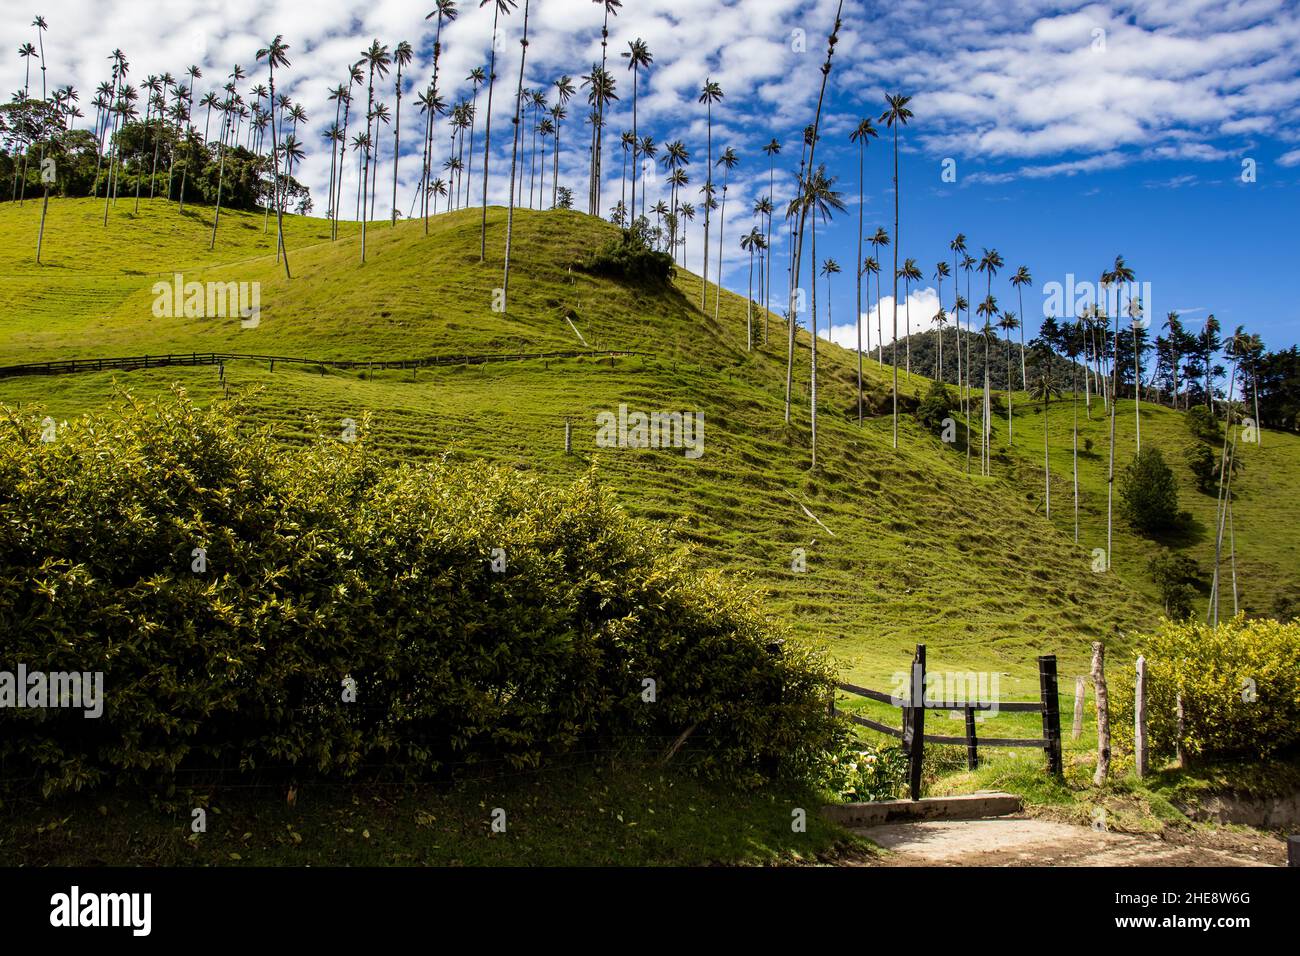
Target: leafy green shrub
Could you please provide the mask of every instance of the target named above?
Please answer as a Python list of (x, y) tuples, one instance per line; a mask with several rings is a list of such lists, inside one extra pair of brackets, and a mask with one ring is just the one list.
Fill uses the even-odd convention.
[(947, 387), (941, 381), (933, 381), (930, 386), (924, 399), (920, 401), (916, 413), (918, 419), (926, 428), (933, 432), (938, 433), (942, 430), (944, 420), (950, 417), (953, 399)]
[(652, 248), (640, 230), (623, 230), (621, 237), (611, 242), (582, 261), (578, 267), (591, 274), (638, 284), (667, 284), (675, 274), (674, 262), (670, 255)]
[[(1300, 743), (1300, 624), (1238, 617), (1214, 629), (1202, 623), (1163, 623), (1156, 633), (1138, 638), (1134, 646), (1146, 657), (1149, 740), (1154, 754), (1173, 755), (1177, 738), (1177, 698), (1181, 693), (1184, 711), (1183, 749), (1188, 756), (1264, 758)], [(1132, 663), (1111, 681), (1114, 687), (1112, 725), (1120, 739), (1132, 745), (1134, 667)]]
[(1195, 561), (1185, 554), (1163, 551), (1148, 562), (1148, 570), (1161, 595), (1166, 616), (1174, 620), (1184, 620), (1192, 614), (1192, 603), (1196, 594), (1196, 585), (1200, 576), (1200, 570)]
[[(605, 746), (654, 745), (694, 728), (685, 759), (707, 774), (755, 784), (777, 754), (784, 772), (810, 780), (836, 730), (825, 708), (829, 673), (819, 659), (800, 649), (769, 650), (781, 633), (748, 591), (714, 573), (700, 573), (666, 531), (627, 517), (593, 474), (559, 489), (506, 469), (444, 465), (386, 467), (369, 452), (362, 431), (355, 443), (326, 438), (304, 447), (281, 446), (267, 430), (243, 435), (227, 410), (195, 408), (181, 393), (175, 400), (129, 405), (117, 415), (71, 422), (52, 444), (41, 442), (40, 419), (0, 412), (0, 670), (103, 672), (105, 710), (97, 721), (71, 710), (0, 710), (0, 762), (7, 774), (37, 776), (48, 793), (203, 767), (350, 775), (375, 764), (417, 775), (490, 759), (520, 769), (603, 740)], [(655, 681), (655, 703), (643, 701), (646, 678)], [(194, 571), (199, 547), (206, 550), (206, 571)]]
[(900, 746), (867, 747), (863, 749), (861, 744), (852, 741), (843, 749), (829, 757), (825, 786), (841, 800), (847, 802), (865, 802), (895, 799), (901, 796), (907, 783), (908, 761), (905, 751)]
[(1123, 513), (1133, 526), (1142, 532), (1153, 533), (1174, 527), (1179, 521), (1177, 481), (1158, 448), (1148, 445), (1137, 454), (1120, 476), (1119, 489)]
[(1198, 439), (1205, 442), (1214, 443), (1221, 442), (1223, 437), (1222, 430), (1219, 422), (1211, 410), (1205, 406), (1197, 405), (1189, 409), (1186, 413), (1186, 420), (1189, 431)]
[[(1224, 460), (1220, 450), (1211, 448), (1203, 444), (1196, 444), (1186, 449), (1185, 457), (1196, 481), (1198, 490), (1205, 494), (1218, 494), (1218, 487)], [(1229, 456), (1229, 471), (1234, 474), (1242, 470), (1243, 464), (1240, 458)]]

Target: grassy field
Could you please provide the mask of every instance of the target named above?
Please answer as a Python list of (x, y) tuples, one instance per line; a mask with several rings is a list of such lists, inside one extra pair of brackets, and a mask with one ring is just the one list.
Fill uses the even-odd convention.
[[(764, 865), (807, 863), (845, 851), (866, 854), (866, 845), (821, 819), (820, 796), (796, 792), (735, 793), (677, 772), (635, 764), (608, 763), (443, 787), (317, 784), (294, 791), (292, 806), (285, 786), (209, 788), (151, 799), (117, 791), (0, 807), (0, 859), (9, 865), (210, 866), (509, 866)], [(806, 810), (807, 832), (795, 832), (791, 825), (794, 809)], [(193, 809), (205, 809), (207, 832), (193, 833)], [(504, 833), (492, 829), (494, 811), (503, 810)]]
[[(670, 289), (633, 289), (572, 268), (617, 231), (578, 213), (517, 211), (509, 315), (492, 311), (493, 290), (500, 285), (505, 210), (490, 210), (487, 263), (478, 262), (478, 214), (472, 210), (433, 217), (427, 238), (421, 221), (371, 227), (364, 266), (354, 228), (331, 244), (326, 223), (290, 217), (285, 232), (295, 278), (286, 280), (260, 216), (224, 212), (217, 248), (209, 253), (210, 212), (143, 202), (139, 218), (120, 202), (105, 231), (96, 203), (52, 203), (45, 269), (30, 262), (37, 207), (0, 207), (0, 289), (14, 306), (0, 314), (0, 365), (57, 358), (219, 350), (353, 360), (591, 347), (642, 351), (643, 357), (526, 362), (373, 373), (246, 362), (204, 368), (0, 379), (0, 402), (61, 419), (110, 406), (124, 390), (144, 395), (179, 385), (201, 401), (220, 401), (226, 389), (255, 390), (251, 417), (274, 424), (286, 441), (307, 441), (347, 419), (367, 420), (376, 445), (395, 460), (439, 456), (501, 462), (566, 481), (594, 466), (635, 514), (674, 523), (702, 562), (749, 576), (797, 637), (829, 650), (848, 679), (880, 684), (906, 665), (915, 642), (927, 642), (931, 670), (997, 670), (1006, 698), (1036, 697), (1035, 655), (1060, 654), (1063, 675), (1079, 672), (1092, 639), (1122, 643), (1160, 614), (1144, 565), (1155, 548), (1118, 523), (1113, 575), (1093, 574), (1091, 548), (1105, 545), (1104, 439), (1098, 406), (1085, 434), (1094, 437), (1094, 454), (1080, 459), (1084, 525), (1075, 544), (1069, 494), (1069, 406), (1053, 406), (1049, 419), (1054, 478), (1052, 520), (1042, 514), (1042, 414), (1017, 394), (1016, 442), (1004, 452), (1005, 422), (997, 428), (992, 478), (966, 474), (964, 453), (944, 446), (904, 413), (899, 450), (892, 450), (887, 368), (866, 361), (868, 420), (858, 427), (854, 394), (856, 359), (846, 350), (819, 342), (819, 468), (809, 471), (808, 339), (800, 333), (792, 423), (783, 422), (785, 354), (781, 320), (770, 318), (768, 344), (745, 351), (745, 300), (724, 291), (719, 316), (699, 311), (699, 278), (682, 270)], [(1238, 572), (1248, 609), (1266, 608), (1295, 575), (1296, 498), (1286, 493), (1300, 478), (1300, 438), (1267, 432), (1262, 448), (1248, 448), (1237, 508)], [(704, 457), (689, 461), (681, 452), (595, 448), (596, 415), (624, 403), (634, 410), (703, 411), (706, 423)], [(178, 271), (188, 280), (260, 281), (263, 321), (253, 330), (232, 319), (154, 318), (152, 285)], [(1154, 407), (1143, 412), (1143, 439), (1161, 445), (1185, 482), (1184, 503), (1202, 527), (1182, 541), (1204, 565), (1214, 502), (1195, 493), (1175, 445), (1190, 440), (1178, 414)], [(1131, 455), (1132, 404), (1119, 403), (1120, 465)], [(925, 377), (899, 375), (907, 406), (929, 386)], [(573, 422), (574, 455), (563, 454), (565, 419)], [(806, 551), (807, 572), (791, 570), (796, 548)]]

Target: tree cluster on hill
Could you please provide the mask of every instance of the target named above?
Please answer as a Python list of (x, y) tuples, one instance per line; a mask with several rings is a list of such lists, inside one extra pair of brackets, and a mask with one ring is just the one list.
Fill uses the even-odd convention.
[[(220, 186), (222, 207), (252, 211), (264, 208), (271, 200), (271, 160), (240, 144), (225, 151), (224, 162), (218, 144), (206, 145), (197, 134), (179, 135), (171, 126), (154, 121), (125, 123), (107, 144), (119, 152), (121, 167), (114, 175), (113, 192), (124, 197), (133, 195), (177, 197), (182, 175), (186, 178), (186, 202), (215, 205)], [(109, 188), (110, 166), (104, 162), (94, 135), (86, 129), (65, 129), (49, 123), (33, 124), (30, 117), (47, 116), (42, 104), (31, 100), (26, 104), (0, 105), (0, 182), (15, 184), (12, 190), (0, 190), (0, 201), (10, 201), (42, 192), (40, 163), (26, 160), (21, 148), (26, 141), (36, 143), (43, 156), (54, 160), (55, 179), (49, 195), (74, 199), (101, 195)], [(281, 176), (287, 209), (306, 215), (314, 209), (309, 189), (293, 176)]]

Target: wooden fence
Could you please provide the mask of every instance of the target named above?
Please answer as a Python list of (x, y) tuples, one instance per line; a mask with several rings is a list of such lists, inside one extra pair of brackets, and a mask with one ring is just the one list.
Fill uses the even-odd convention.
[(379, 360), (331, 360), (285, 356), (219, 352), (132, 356), (125, 357), (55, 360), (0, 367), (0, 378), (34, 375), (54, 375), (114, 370), (127, 371), (174, 366), (195, 366), (218, 365), (237, 360), (269, 362), (273, 371), (275, 363), (311, 365), (341, 369), (408, 369), (443, 366), (472, 365), (500, 362), (588, 357), (597, 358), (639, 356), (647, 353), (621, 350), (585, 350), (525, 353), (441, 355), (416, 358)]
[[(836, 684), (839, 690), (902, 709), (903, 725), (901, 729), (855, 714), (845, 714), (852, 723), (901, 739), (909, 760), (909, 788), (911, 799), (919, 800), (925, 743), (966, 745), (968, 768), (975, 769), (978, 764), (978, 747), (981, 743), (987, 747), (1030, 747), (1043, 749), (1047, 755), (1049, 771), (1057, 775), (1062, 774), (1062, 751), (1056, 661), (1055, 655), (1039, 656), (1040, 701), (1022, 702), (973, 701), (931, 702), (925, 701), (926, 647), (919, 643), (913, 658), (907, 699), (899, 699), (890, 694), (846, 683)], [(1040, 712), (1044, 735), (1040, 738), (977, 738), (975, 715), (977, 711), (1016, 712)], [(964, 711), (966, 733), (961, 737), (928, 734), (924, 732), (926, 710), (939, 711)]]

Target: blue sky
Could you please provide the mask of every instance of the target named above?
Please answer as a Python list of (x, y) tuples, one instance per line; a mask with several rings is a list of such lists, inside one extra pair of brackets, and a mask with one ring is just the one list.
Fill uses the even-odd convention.
[[(833, 286), (834, 339), (852, 339), (858, 186), (857, 153), (847, 135), (861, 116), (879, 117), (887, 91), (911, 94), (915, 116), (902, 136), (902, 256), (916, 257), (927, 279), (911, 298), (914, 330), (934, 313), (933, 268), (958, 230), (974, 250), (995, 246), (1008, 264), (993, 287), (1001, 305), (1016, 308), (1006, 278), (1023, 263), (1036, 279), (1024, 297), (1032, 335), (1042, 311), (1044, 284), (1073, 274), (1091, 281), (1121, 253), (1150, 288), (1155, 319), (1176, 308), (1194, 328), (1212, 311), (1227, 329), (1243, 323), (1276, 348), (1300, 340), (1300, 305), (1291, 290), (1300, 190), (1300, 13), (1295, 2), (1175, 0), (1066, 4), (1011, 0), (977, 0), (950, 6), (903, 0), (883, 4), (846, 0), (819, 150), (851, 207), (819, 235), (819, 258), (834, 257), (845, 270)], [(630, 79), (616, 55), (635, 37), (646, 39), (655, 61), (640, 81), (638, 127), (661, 143), (681, 137), (692, 151), (692, 191), (704, 180), (705, 113), (695, 98), (706, 75), (721, 83), (726, 97), (715, 113), (714, 151), (731, 145), (742, 157), (729, 193), (724, 276), (729, 287), (744, 292), (747, 262), (738, 245), (755, 198), (767, 192), (767, 163), (759, 148), (775, 135), (787, 145), (777, 202), (791, 194), (799, 131), (813, 116), (825, 41), (839, 0), (627, 0), (611, 24), (611, 56), (622, 99), (609, 118), (607, 141), (630, 124)], [(125, 50), (136, 84), (149, 74), (203, 66), (199, 96), (239, 62), (260, 83), (254, 51), (277, 32), (291, 44), (291, 66), (276, 81), (310, 116), (302, 178), (323, 196), (331, 160), (319, 134), (334, 118), (326, 97), (371, 40), (415, 43), (418, 56), (408, 73), (403, 125), (414, 134), (414, 90), (424, 88), (432, 69), (431, 0), (44, 0), (49, 83), (76, 85), (85, 111), (114, 46)], [(599, 57), (600, 7), (589, 0), (534, 0), (526, 86), (542, 89), (564, 72), (578, 79)], [(449, 101), (468, 94), (468, 70), (487, 63), (492, 9), (470, 0), (444, 34), (442, 76)], [(494, 113), (493, 201), (505, 201), (511, 92), (516, 81), (523, 0), (515, 14), (503, 18)], [(887, 130), (868, 149), (865, 195), (866, 228), (893, 227)], [(565, 130), (560, 179), (582, 200), (586, 193), (585, 111), (575, 99)], [(407, 209), (419, 174), (419, 139), (413, 134), (403, 145), (400, 207)], [(0, 22), (4, 50), (36, 39), (29, 18), (9, 15)], [(23, 64), (12, 54), (0, 61), (0, 81), (9, 92), (23, 86)], [(702, 216), (688, 236), (689, 268), (700, 271)], [(606, 196), (618, 196), (620, 155), (606, 159)], [(385, 141), (381, 177), (391, 175), (391, 134)], [(955, 162), (956, 183), (941, 180), (945, 158)], [(1254, 182), (1242, 180), (1246, 160), (1254, 165)], [(781, 242), (774, 253), (782, 270), (787, 250)], [(392, 77), (382, 97), (392, 106)]]

